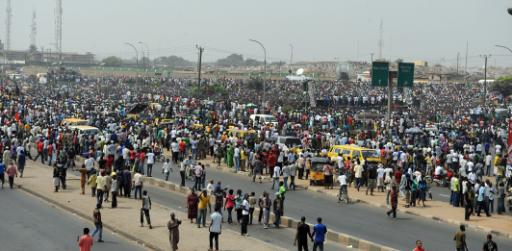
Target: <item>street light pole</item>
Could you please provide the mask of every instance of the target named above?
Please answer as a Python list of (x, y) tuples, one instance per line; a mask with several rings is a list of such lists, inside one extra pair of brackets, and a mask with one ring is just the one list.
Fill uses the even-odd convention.
[(138, 52), (137, 48), (132, 44), (128, 42), (125, 42), (125, 44), (133, 48), (135, 52), (136, 56), (136, 62), (137, 66), (139, 65)]
[(289, 44), (291, 50), (290, 59), (290, 68), (293, 62), (293, 55), (294, 49), (293, 44)]
[(150, 54), (149, 49), (149, 45), (148, 47), (147, 43), (139, 41), (139, 44), (144, 45), (144, 46), (146, 50), (146, 57), (149, 62), (149, 66), (151, 66)]
[(512, 49), (509, 48), (509, 47), (501, 45), (495, 45), (495, 47), (498, 47), (503, 48), (507, 50), (512, 53)]
[(145, 55), (144, 48), (142, 42), (137, 42), (140, 44), (140, 48), (142, 55), (142, 59), (141, 57), (142, 61), (142, 64), (145, 69), (146, 67), (145, 59)]
[(262, 107), (264, 107), (266, 94), (266, 80), (265, 80), (267, 73), (267, 59), (266, 61), (267, 55), (266, 50), (263, 44), (257, 40), (253, 39), (249, 39), (250, 42), (253, 42), (258, 44), (262, 49), (264, 53), (264, 69), (263, 84), (263, 88), (262, 103)]

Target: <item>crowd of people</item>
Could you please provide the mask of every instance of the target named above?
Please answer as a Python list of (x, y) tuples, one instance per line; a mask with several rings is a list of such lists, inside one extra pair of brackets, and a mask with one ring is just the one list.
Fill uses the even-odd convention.
[[(480, 95), (480, 84), (456, 85), (418, 85), (410, 90), (392, 92), (394, 103), (399, 105), (389, 122), (383, 118), (388, 97), (385, 90), (365, 83), (334, 81), (316, 81), (318, 106), (306, 108), (296, 103), (304, 99), (302, 83), (283, 81), (268, 81), (266, 95), (267, 103), (259, 106), (262, 91), (246, 88), (244, 80), (221, 79), (202, 81), (205, 85), (219, 83), (226, 87), (229, 95), (215, 99), (200, 99), (188, 96), (193, 84), (191, 80), (161, 78), (133, 78), (109, 77), (92, 79), (83, 76), (65, 81), (56, 74), (45, 87), (34, 80), (20, 81), (1, 81), (1, 135), (0, 150), (3, 154), (0, 172), (3, 189), (5, 168), (12, 188), (15, 176), (24, 174), (25, 157), (53, 167), (53, 183), (55, 192), (66, 188), (67, 170), (77, 170), (81, 177), (81, 193), (85, 194), (87, 184), (97, 203), (94, 219), (101, 239), (101, 218), (99, 212), (105, 202), (111, 199), (111, 207), (115, 208), (119, 197), (134, 197), (142, 200), (140, 223), (152, 227), (150, 219), (151, 200), (143, 187), (143, 176), (151, 176), (155, 162), (164, 161), (163, 170), (167, 180), (175, 165), (183, 187), (187, 178), (195, 179), (194, 190), (187, 198), (188, 218), (200, 227), (206, 226), (207, 212), (214, 203), (214, 213), (209, 217), (215, 226), (227, 216), (227, 222), (241, 224), (241, 235), (248, 235), (247, 226), (252, 224), (254, 208), (259, 208), (258, 220), (267, 229), (271, 210), (276, 217), (273, 225), (278, 228), (284, 211), (286, 192), (296, 188), (296, 179), (308, 179), (312, 158), (326, 155), (332, 146), (352, 144), (378, 151), (379, 162), (368, 161), (366, 157), (349, 159), (341, 155), (331, 159), (323, 168), (328, 188), (333, 186), (335, 176), (340, 184), (340, 198), (348, 201), (347, 186), (366, 187), (368, 193), (385, 192), (391, 209), (387, 214), (395, 218), (398, 198), (404, 198), (408, 206), (424, 205), (433, 183), (448, 184), (451, 193), (450, 204), (466, 207), (466, 220), (475, 209), (479, 217), (482, 210), (489, 216), (495, 209), (498, 214), (510, 212), (512, 205), (506, 198), (512, 191), (512, 169), (508, 160), (507, 123), (498, 117), (492, 104), (481, 114), (469, 113)], [(205, 160), (208, 156), (236, 171), (249, 171), (255, 182), (265, 175), (270, 176), (275, 194), (265, 192), (259, 197), (253, 192), (223, 188), (221, 182), (207, 182)], [(98, 129), (91, 134), (64, 122), (68, 117), (83, 118)], [(276, 124), (261, 123), (250, 118), (258, 112), (275, 116)], [(300, 142), (292, 147), (278, 144), (274, 138), (287, 135), (297, 138)], [(373, 108), (375, 116), (363, 117), (358, 113)], [(144, 103), (143, 111), (133, 112), (132, 108)], [(215, 227), (209, 239), (219, 239)], [(176, 229), (176, 221), (171, 219), (169, 229)], [(84, 157), (83, 163), (75, 164), (78, 156)], [(303, 228), (300, 241), (307, 231)], [(236, 213), (236, 222), (232, 215), (233, 209)], [(232, 133), (233, 129), (246, 133)], [(164, 157), (165, 150), (171, 154)], [(321, 230), (315, 230), (317, 237)]]

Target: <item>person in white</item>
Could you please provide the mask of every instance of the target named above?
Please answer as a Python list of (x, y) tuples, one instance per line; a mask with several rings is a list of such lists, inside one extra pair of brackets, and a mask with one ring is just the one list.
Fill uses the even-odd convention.
[(279, 180), (281, 172), (281, 168), (279, 166), (275, 166), (273, 171), (272, 182), (272, 186), (271, 188), (273, 191), (276, 183), (278, 184), (279, 182)]
[(380, 162), (377, 169), (377, 187), (378, 191), (384, 192), (384, 181), (385, 169), (384, 169), (382, 164)]
[(349, 203), (348, 193), (347, 186), (347, 177), (345, 173), (344, 172), (339, 176), (338, 177), (338, 181), (340, 184), (340, 188), (338, 198), (338, 202), (345, 200), (346, 203)]
[(152, 168), (154, 164), (155, 160), (155, 154), (151, 151), (146, 155), (147, 161), (147, 175), (148, 177), (152, 177)]
[(213, 241), (215, 241), (215, 250), (219, 250), (219, 235), (221, 234), (222, 230), (222, 216), (219, 211), (220, 211), (220, 208), (216, 207), (215, 212), (210, 215), (211, 221), (211, 223), (209, 229), (210, 234), (209, 235), (209, 241), (210, 249), (208, 250), (214, 250), (213, 247)]
[(168, 181), (169, 175), (172, 170), (171, 167), (170, 160), (168, 159), (167, 158), (162, 167), (162, 172), (164, 175), (166, 181)]

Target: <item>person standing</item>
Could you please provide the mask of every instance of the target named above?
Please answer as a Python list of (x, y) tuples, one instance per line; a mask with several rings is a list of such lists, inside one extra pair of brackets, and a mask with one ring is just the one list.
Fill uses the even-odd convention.
[(480, 217), (481, 210), (484, 209), (484, 213), (485, 212), (487, 217), (489, 217), (490, 216), (489, 211), (485, 198), (486, 192), (486, 188), (484, 182), (480, 182), (480, 185), (476, 196), (477, 204), (477, 216)]
[(320, 251), (323, 251), (325, 236), (327, 232), (327, 227), (323, 224), (322, 223), (322, 219), (323, 218), (319, 217), (317, 219), (317, 224), (314, 225), (312, 234), (314, 238), (313, 240), (314, 244), (313, 247), (313, 251), (317, 251), (317, 247)]
[(465, 226), (464, 225), (460, 225), (460, 230), (455, 233), (454, 240), (456, 244), (456, 250), (459, 251), (466, 251), (468, 250), (466, 242)]
[(206, 190), (203, 190), (199, 196), (198, 202), (198, 206), (197, 206), (199, 213), (198, 211), (198, 216), (196, 221), (198, 229), (199, 228), (200, 228), (202, 222), (202, 226), (205, 227), (206, 225), (206, 221), (207, 207), (208, 207), (210, 212), (211, 212), (211, 208), (210, 197), (207, 192)]
[(201, 182), (203, 171), (201, 164), (202, 163), (198, 163), (194, 168), (194, 175), (195, 179), (194, 186), (193, 186), (195, 190), (201, 191)]
[(18, 177), (18, 170), (15, 164), (14, 165), (14, 161), (11, 160), (10, 164), (7, 169), (6, 173), (7, 173), (9, 185), (10, 189), (13, 189), (14, 183), (14, 178), (17, 177)]
[(118, 207), (117, 206), (117, 199), (119, 188), (117, 177), (116, 173), (114, 172), (110, 175), (112, 176), (112, 180), (111, 187), (110, 191), (112, 195), (111, 207), (114, 208)]
[(136, 171), (135, 175), (134, 173), (133, 184), (135, 188), (134, 194), (134, 198), (137, 199), (137, 194), (139, 194), (139, 198), (142, 199), (142, 194), (143, 180), (142, 182), (143, 177), (141, 173), (138, 171)]
[(269, 222), (270, 216), (270, 210), (272, 206), (272, 202), (270, 198), (269, 199), (269, 195), (266, 191), (264, 192), (263, 193), (263, 202), (262, 200), (263, 208), (263, 221), (264, 229), (268, 229)]
[(219, 235), (221, 234), (222, 228), (222, 216), (220, 212), (220, 207), (215, 206), (215, 212), (210, 215), (211, 221), (211, 223), (209, 229), (209, 251), (213, 251), (213, 241), (215, 241), (215, 251), (219, 251)]
[(1, 188), (3, 189), (5, 181), (5, 166), (2, 161), (1, 163), (0, 161), (0, 174)]
[(227, 210), (228, 214), (228, 220), (227, 218), (228, 224), (232, 224), (232, 212), (235, 205), (235, 197), (233, 189), (229, 189), (228, 193), (226, 196), (224, 204), (224, 210)]
[(298, 251), (308, 251), (308, 236), (310, 238), (309, 239), (313, 239), (313, 235), (311, 234), (310, 227), (306, 222), (306, 217), (302, 216), (300, 221), (297, 226), (296, 237), (295, 235), (294, 247), (295, 245), (298, 247)]
[(390, 199), (391, 209), (386, 213), (389, 217), (391, 213), (392, 215), (393, 213), (393, 218), (396, 218), (396, 212), (398, 204), (398, 194), (396, 185), (393, 185), (390, 194)]
[(243, 200), (241, 205), (242, 213), (241, 231), (241, 235), (244, 236), (249, 236), (247, 232), (247, 226), (249, 222), (250, 206), (248, 199), (249, 199), (249, 195), (247, 194), (248, 193), (244, 194)]
[(181, 180), (180, 187), (184, 187), (185, 186), (186, 170), (186, 164), (184, 160), (182, 163), (181, 161), (179, 172), (180, 170), (180, 174)]
[(145, 189), (142, 194), (143, 194), (142, 199), (142, 206), (140, 212), (140, 223), (142, 228), (143, 226), (143, 220), (144, 216), (145, 216), (147, 224), (149, 225), (149, 229), (152, 229), (151, 221), (150, 216), (151, 203), (151, 199), (148, 195), (147, 191)]
[(354, 166), (354, 170), (355, 184), (357, 190), (359, 193), (360, 188), (362, 184), (362, 178), (363, 166), (361, 165), (359, 160), (357, 160), (357, 164)]
[(167, 227), (169, 231), (169, 240), (171, 248), (172, 251), (176, 251), (178, 249), (179, 237), (179, 225), (181, 224), (181, 220), (180, 220), (176, 218), (174, 213), (170, 213), (170, 219), (167, 224)]
[(155, 162), (155, 155), (151, 149), (147, 155), (146, 154), (147, 162), (147, 175), (148, 177), (152, 177), (152, 169)]
[(18, 169), (20, 174), (20, 178), (23, 177), (23, 174), (26, 162), (26, 158), (25, 151), (23, 150), (21, 150), (18, 155), (17, 157), (17, 161)]
[(86, 169), (84, 164), (82, 164), (81, 168), (79, 170), (80, 176), (80, 180), (81, 194), (84, 195), (85, 193), (85, 186), (87, 179), (87, 169)]
[(425, 251), (425, 250), (422, 245), (422, 241), (421, 240), (417, 240), (416, 242), (416, 246), (414, 250), (412, 251)]
[(198, 209), (198, 205), (199, 199), (196, 193), (195, 194), (195, 190), (192, 190), (190, 194), (187, 197), (187, 214), (188, 218), (190, 221), (190, 223), (193, 223), (193, 220), (197, 218)]
[(168, 181), (170, 172), (171, 172), (171, 169), (170, 160), (167, 158), (165, 162), (162, 167), (162, 173), (164, 174), (165, 180), (166, 181)]
[(102, 219), (100, 210), (101, 206), (102, 205), (97, 204), (96, 208), (93, 212), (93, 220), (96, 228), (92, 234), (92, 239), (98, 232), (99, 234), (98, 242), (104, 242), (102, 238)]
[(348, 205), (349, 201), (347, 185), (347, 177), (344, 171), (338, 178), (338, 181), (340, 185), (340, 188), (338, 196), (338, 202), (345, 201)]
[(257, 200), (255, 196), (255, 192), (251, 192), (251, 193), (248, 200), (249, 202), (249, 225), (252, 225), (253, 223), (253, 216), (255, 208), (255, 206), (257, 202)]
[(470, 220), (470, 215), (473, 214), (473, 208), (475, 200), (475, 192), (473, 186), (470, 182), (466, 182), (465, 184), (466, 186), (464, 196), (465, 204), (464, 202), (465, 210), (465, 220), (468, 221)]
[(272, 186), (271, 188), (273, 191), (276, 183), (278, 184), (279, 182), (281, 171), (281, 167), (279, 166), (275, 166), (273, 169), (272, 182)]
[(492, 240), (492, 236), (493, 235), (489, 234), (487, 235), (487, 239), (483, 246), (483, 251), (498, 251), (498, 247), (496, 243)]
[(290, 182), (289, 187), (290, 189), (295, 190), (296, 190), (295, 180), (297, 169), (297, 164), (295, 163), (293, 163), (289, 165)]
[(275, 219), (273, 224), (277, 228), (281, 227), (280, 226), (282, 213), (282, 200), (280, 195), (278, 191), (275, 195), (275, 197), (273, 203), (273, 207)]
[(100, 207), (101, 208), (104, 196), (104, 194), (106, 186), (106, 179), (105, 179), (103, 171), (100, 171), (100, 175), (96, 178), (96, 193), (97, 203)]
[(78, 244), (77, 242), (80, 251), (90, 251), (92, 250), (93, 242), (93, 236), (92, 238), (89, 234), (90, 231), (89, 228), (84, 228), (83, 230), (83, 234), (78, 240)]

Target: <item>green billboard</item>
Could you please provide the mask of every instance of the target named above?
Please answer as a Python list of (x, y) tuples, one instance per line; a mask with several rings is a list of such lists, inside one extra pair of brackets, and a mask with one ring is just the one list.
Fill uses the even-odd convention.
[(414, 63), (399, 63), (398, 66), (398, 70), (397, 83), (399, 87), (411, 87), (413, 86), (414, 78)]
[(380, 86), (384, 87), (388, 85), (389, 75), (389, 63), (387, 62), (373, 62), (372, 65), (372, 70), (371, 74), (372, 82), (372, 86)]

